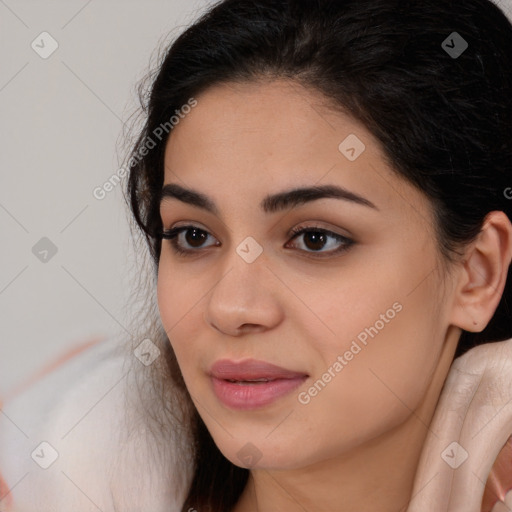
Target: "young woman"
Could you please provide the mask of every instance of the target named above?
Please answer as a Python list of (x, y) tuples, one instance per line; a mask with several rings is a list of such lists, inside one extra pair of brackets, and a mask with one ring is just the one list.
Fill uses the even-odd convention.
[[(482, 448), (495, 457), (512, 432), (511, 414), (502, 407), (499, 435), (486, 445), (481, 414), (459, 424), (446, 413), (435, 432), (432, 421), (445, 381), (453, 403), (464, 395), (447, 377), (454, 359), (478, 345), (512, 339), (511, 301), (512, 215), (512, 26), (500, 9), (487, 0), (405, 2), (400, 0), (225, 0), (214, 6), (169, 47), (146, 97), (147, 122), (131, 154), (128, 193), (134, 217), (145, 235), (154, 264), (161, 332), (155, 343), (167, 356), (151, 368), (163, 398), (149, 402), (153, 415), (179, 396), (184, 410), (189, 412), (195, 457), (191, 481), (181, 510), (252, 512), (289, 511), (416, 510), (430, 502), (430, 510), (481, 510), (485, 482), (476, 478), (474, 462)], [(456, 490), (442, 489), (418, 473), (420, 456), (434, 467), (446, 466), (446, 478), (466, 477)], [(494, 343), (495, 379), (508, 394), (511, 366), (499, 366), (511, 353)], [(495, 387), (480, 367), (479, 382), (491, 386), (481, 409), (489, 408)], [(488, 352), (472, 350), (475, 369)], [(467, 493), (472, 495), (471, 508), (461, 507)], [(466, 389), (482, 389), (467, 382)]]
[[(152, 280), (140, 282), (141, 294), (148, 293), (141, 317), (134, 318), (134, 382), (126, 380), (128, 393), (138, 388), (136, 402), (102, 402), (102, 421), (90, 414), (79, 436), (76, 428), (65, 440), (60, 459), (81, 461), (71, 470), (53, 472), (60, 484), (44, 484), (37, 510), (64, 510), (220, 512), (341, 512), (371, 510), (382, 512), (502, 512), (512, 507), (512, 363), (512, 26), (501, 10), (488, 0), (423, 0), (224, 0), (215, 5), (170, 45), (142, 98), (147, 119), (127, 160), (127, 196), (137, 228), (147, 244)], [(116, 435), (124, 413), (126, 437)], [(115, 393), (122, 378), (112, 375)]]

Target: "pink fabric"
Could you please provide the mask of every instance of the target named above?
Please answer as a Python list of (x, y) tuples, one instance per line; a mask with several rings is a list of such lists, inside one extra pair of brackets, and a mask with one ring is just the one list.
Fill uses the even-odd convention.
[(493, 466), (487, 481), (484, 493), (481, 512), (491, 512), (495, 504), (499, 501), (504, 502), (505, 496), (508, 491), (512, 489), (512, 435), (511, 435), (499, 454)]
[(0, 474), (0, 505), (2, 511), (9, 512), (12, 510), (13, 505), (10, 490)]

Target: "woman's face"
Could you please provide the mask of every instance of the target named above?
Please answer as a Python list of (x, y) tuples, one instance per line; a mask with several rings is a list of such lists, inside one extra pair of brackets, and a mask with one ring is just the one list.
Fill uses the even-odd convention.
[[(163, 240), (158, 271), (158, 301), (161, 317), (192, 399), (219, 448), (234, 464), (259, 468), (297, 468), (343, 454), (411, 419), (420, 405), (438, 367), (449, 323), (447, 284), (441, 277), (429, 201), (415, 188), (392, 173), (375, 138), (361, 124), (322, 103), (322, 96), (292, 83), (276, 82), (216, 86), (196, 98), (198, 103), (173, 129), (166, 148), (164, 185), (175, 185), (206, 197), (207, 202), (192, 201), (194, 194), (167, 194), (160, 203), (164, 230), (187, 226), (174, 240)], [(236, 363), (253, 360), (270, 363), (293, 373), (271, 373), (259, 364), (250, 373), (221, 374), (218, 381), (211, 377), (212, 366), (221, 359)], [(290, 194), (294, 190), (328, 186), (346, 190), (329, 196), (310, 192)], [(250, 380), (265, 376), (273, 382), (255, 383), (226, 382), (221, 376)], [(176, 253), (173, 242), (187, 253)], [(292, 230), (308, 229), (295, 237)]]

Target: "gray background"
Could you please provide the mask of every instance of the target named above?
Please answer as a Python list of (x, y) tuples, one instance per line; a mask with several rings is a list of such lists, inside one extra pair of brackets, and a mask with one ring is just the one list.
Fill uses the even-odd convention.
[[(101, 201), (91, 193), (120, 168), (122, 126), (138, 106), (135, 85), (146, 73), (159, 45), (178, 33), (212, 2), (202, 0), (102, 1), (98, 0), (44, 1), (0, 0), (0, 131), (1, 135), (0, 168), (0, 396), (68, 348), (96, 336), (112, 336), (128, 323), (124, 307), (130, 291), (128, 275), (132, 250), (120, 184)], [(57, 253), (44, 264), (32, 252), (32, 248), (44, 236), (57, 245)], [(33, 41), (48, 48), (48, 40), (42, 43), (38, 37), (45, 30), (58, 42), (58, 49), (45, 60), (30, 47)]]
[[(129, 273), (132, 248), (127, 227), (124, 203), (119, 185), (102, 200), (94, 198), (93, 190), (104, 183), (120, 167), (120, 138), (124, 123), (137, 106), (135, 84), (146, 73), (160, 43), (171, 39), (213, 2), (205, 0), (102, 1), (98, 0), (37, 1), (0, 0), (0, 130), (2, 143), (0, 154), (0, 396), (66, 349), (95, 336), (112, 336), (128, 322), (124, 307), (130, 291)], [(57, 248), (57, 253), (44, 264), (31, 250), (42, 237), (48, 237)], [(32, 40), (48, 49), (50, 40), (41, 43), (38, 36), (44, 31), (50, 33), (60, 46), (45, 60), (31, 48)], [(511, 15), (512, 0), (502, 0), (499, 4)]]

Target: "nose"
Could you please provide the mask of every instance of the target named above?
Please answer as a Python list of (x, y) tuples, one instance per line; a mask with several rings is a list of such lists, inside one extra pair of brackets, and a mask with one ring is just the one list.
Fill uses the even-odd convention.
[(229, 258), (217, 283), (207, 296), (203, 317), (208, 325), (226, 335), (237, 336), (250, 332), (261, 332), (276, 327), (283, 320), (283, 307), (278, 293), (284, 287), (268, 267), (266, 259), (262, 253), (253, 263), (248, 263), (233, 250), (233, 254)]

